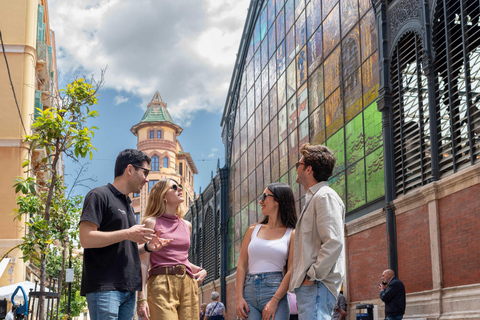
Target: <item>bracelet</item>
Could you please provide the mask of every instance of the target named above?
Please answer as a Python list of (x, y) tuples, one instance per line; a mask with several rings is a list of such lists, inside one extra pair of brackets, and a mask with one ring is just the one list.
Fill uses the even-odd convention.
[(138, 298), (137, 303), (141, 302), (146, 301), (148, 300), (145, 298), (141, 298), (143, 299), (139, 299)]
[(148, 243), (147, 241), (144, 245), (145, 252), (151, 253), (152, 251), (148, 249)]
[(280, 301), (280, 299), (274, 295), (273, 298), (278, 299), (276, 300)]

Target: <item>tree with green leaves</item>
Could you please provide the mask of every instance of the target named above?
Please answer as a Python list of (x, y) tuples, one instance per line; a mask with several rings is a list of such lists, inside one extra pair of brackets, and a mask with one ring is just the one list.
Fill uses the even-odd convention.
[[(72, 227), (78, 220), (73, 221), (82, 200), (66, 198), (63, 180), (62, 157), (67, 156), (75, 160), (89, 156), (91, 160), (93, 156), (92, 150), (96, 150), (91, 143), (96, 127), (87, 127), (87, 120), (98, 116), (97, 111), (91, 109), (98, 101), (98, 91), (103, 82), (103, 71), (101, 81), (78, 79), (67, 85), (65, 89), (60, 90), (58, 96), (52, 97), (54, 106), (44, 110), (37, 109), (37, 116), (32, 125), (32, 134), (25, 136), (24, 140), (30, 144), (29, 158), (24, 161), (23, 166), (26, 170), (28, 177), (20, 177), (15, 180), (14, 186), (16, 193), (20, 193), (17, 199), (17, 207), (14, 211), (15, 219), (21, 219), (25, 217), (28, 230), (22, 243), (8, 251), (5, 255), (17, 247), (21, 248), (24, 261), (31, 260), (40, 265), (40, 291), (45, 292), (46, 258), (53, 246), (53, 241), (58, 239), (62, 252), (62, 267), (59, 279), (61, 288), (63, 275), (65, 270), (66, 248), (76, 241), (77, 229)], [(40, 297), (39, 305), (40, 320), (44, 318), (44, 298)]]

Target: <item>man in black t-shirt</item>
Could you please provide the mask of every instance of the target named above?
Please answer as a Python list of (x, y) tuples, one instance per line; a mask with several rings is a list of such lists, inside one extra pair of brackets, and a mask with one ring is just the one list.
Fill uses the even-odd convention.
[(93, 189), (86, 196), (79, 225), (80, 241), (84, 251), (83, 270), (81, 288), (81, 295), (86, 295), (91, 320), (106, 320), (113, 319), (128, 320), (133, 319), (136, 300), (136, 291), (142, 290), (141, 264), (139, 254), (143, 254), (147, 245), (151, 251), (157, 249), (158, 238), (152, 230), (142, 225), (136, 225), (135, 216), (128, 193), (139, 193), (142, 188), (148, 181), (150, 158), (142, 152), (134, 149), (128, 149), (121, 152), (116, 159), (114, 183)]

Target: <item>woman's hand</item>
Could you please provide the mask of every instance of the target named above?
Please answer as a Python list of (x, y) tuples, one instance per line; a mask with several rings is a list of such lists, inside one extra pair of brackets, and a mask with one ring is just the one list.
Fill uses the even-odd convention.
[(249, 310), (249, 309), (248, 305), (243, 297), (236, 300), (236, 316), (244, 320), (246, 320), (248, 316)]
[(267, 303), (262, 312), (262, 320), (272, 320), (275, 318), (275, 314), (278, 307), (279, 300), (275, 299), (277, 298), (272, 297), (272, 299)]
[(168, 245), (169, 243), (173, 241), (173, 239), (167, 239), (161, 238), (159, 237), (163, 230), (159, 229), (156, 234), (156, 236), (151, 239), (147, 244), (150, 251), (157, 251)]
[(203, 269), (198, 272), (192, 275), (194, 276), (194, 277), (197, 281), (200, 286), (206, 277), (207, 273), (208, 272), (204, 269)]
[(150, 317), (150, 314), (148, 304), (146, 300), (141, 300), (143, 301), (137, 302), (137, 314), (139, 319), (146, 320), (150, 320), (149, 315)]

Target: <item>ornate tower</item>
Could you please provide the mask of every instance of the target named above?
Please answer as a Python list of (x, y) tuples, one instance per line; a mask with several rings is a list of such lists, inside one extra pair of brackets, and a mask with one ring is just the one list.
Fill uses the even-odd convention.
[(167, 109), (167, 105), (162, 99), (158, 91), (157, 91), (148, 105), (142, 120), (131, 128), (131, 132), (137, 137), (137, 149), (144, 152), (152, 158), (151, 169), (149, 177), (149, 184), (144, 187), (140, 194), (134, 194), (132, 204), (137, 215), (137, 221), (140, 221), (140, 216), (143, 216), (147, 204), (148, 194), (155, 183), (164, 178), (171, 178), (183, 185), (185, 204), (187, 210), (194, 198), (194, 179), (193, 175), (198, 173), (197, 169), (190, 154), (184, 151), (180, 143), (177, 138), (183, 130), (179, 125), (175, 124)]

